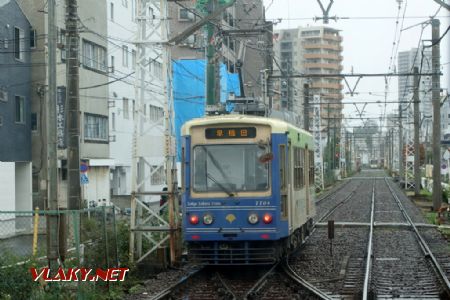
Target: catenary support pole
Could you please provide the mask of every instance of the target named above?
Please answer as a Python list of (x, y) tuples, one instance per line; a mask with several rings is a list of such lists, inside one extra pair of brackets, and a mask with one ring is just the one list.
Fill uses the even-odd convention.
[(440, 21), (437, 19), (432, 19), (432, 70), (434, 74), (432, 76), (432, 94), (433, 116), (433, 141), (432, 146), (433, 168), (433, 191), (432, 195), (433, 203), (433, 207), (435, 211), (439, 209), (441, 205), (442, 199), (441, 174), (440, 172), (441, 158), (440, 147), (441, 149), (440, 141), (441, 137), (440, 122), (440, 76), (438, 75), (440, 68), (440, 45), (438, 41), (440, 32), (439, 34)]
[(415, 185), (414, 189), (416, 197), (420, 194), (420, 184), (421, 180), (420, 171), (420, 153), (419, 138), (420, 122), (419, 99), (419, 83), (418, 68), (414, 66), (414, 92), (413, 96), (414, 102), (414, 173)]
[[(48, 90), (47, 113), (47, 154), (48, 164), (47, 173), (48, 203), (47, 208), (54, 211), (58, 210), (58, 203), (57, 192), (58, 188), (57, 177), (57, 154), (56, 121), (56, 36), (55, 13), (55, 0), (48, 0)], [(59, 245), (58, 234), (58, 215), (51, 214), (47, 216), (47, 256), (50, 268), (52, 272), (56, 272), (58, 265), (58, 249)]]

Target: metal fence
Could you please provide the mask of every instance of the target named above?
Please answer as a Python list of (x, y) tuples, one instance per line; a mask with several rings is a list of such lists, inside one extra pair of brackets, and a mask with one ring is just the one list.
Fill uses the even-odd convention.
[[(45, 210), (25, 211), (0, 211), (0, 281), (5, 282), (11, 277), (11, 272), (19, 266), (25, 266), (32, 262), (35, 267), (43, 267), (48, 264), (47, 253), (49, 243), (48, 238), (49, 231), (48, 226), (50, 218), (57, 218), (58, 228), (52, 235), (52, 239), (57, 239), (59, 263), (63, 268), (78, 267), (95, 269), (99, 268), (104, 269), (119, 266), (118, 242), (116, 224), (116, 211), (114, 207), (99, 207), (80, 210), (67, 210), (49, 211)], [(12, 283), (3, 287), (0, 282), (0, 298), (2, 298), (2, 288), (7, 289)], [(31, 277), (28, 271), (27, 281), (31, 281)]]

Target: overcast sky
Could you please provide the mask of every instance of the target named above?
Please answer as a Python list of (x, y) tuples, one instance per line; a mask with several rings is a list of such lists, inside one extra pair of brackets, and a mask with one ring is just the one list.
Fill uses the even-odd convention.
[[(399, 0), (335, 0), (328, 15), (340, 18), (337, 22), (331, 19), (328, 25), (341, 30), (343, 38), (344, 73), (350, 73), (352, 66), (355, 73), (382, 73), (389, 72), (390, 60), (394, 39), (397, 44), (401, 28), (406, 29), (402, 31), (398, 45), (398, 51), (410, 50), (418, 45), (422, 27), (416, 26), (410, 29), (405, 28), (424, 22), (437, 12), (439, 5), (432, 0), (402, 0), (397, 31), (396, 24), (399, 4)], [(281, 23), (276, 24), (275, 29), (295, 28), (299, 26), (307, 26), (322, 25), (321, 19), (315, 22), (312, 18), (323, 16), (317, 0), (264, 0), (267, 19), (281, 19)], [(384, 78), (362, 78), (355, 91), (361, 93), (352, 97), (346, 94), (344, 102), (357, 101), (369, 101), (384, 100)], [(450, 88), (449, 76), (450, 72), (450, 31), (441, 42), (441, 58), (442, 70), (445, 74), (441, 81), (441, 88)], [(449, 25), (450, 13), (442, 7), (437, 15), (441, 22), (440, 33), (443, 34)], [(392, 78), (389, 85), (388, 101), (397, 101), (397, 78)], [(366, 116), (379, 116), (383, 108), (377, 105), (367, 105), (366, 110)], [(423, 31), (422, 40), (431, 40), (431, 26), (427, 26)], [(354, 105), (346, 105), (344, 111), (347, 116), (356, 114)], [(354, 84), (357, 78), (348, 78), (350, 85)], [(389, 104), (388, 111), (392, 110), (398, 104)], [(329, 0), (321, 0), (324, 6), (328, 6)], [(394, 50), (395, 60), (393, 64), (397, 64), (396, 54)], [(345, 87), (344, 92), (348, 92), (349, 88)], [(368, 95), (369, 92), (377, 95)], [(403, 12), (405, 17), (402, 22)], [(355, 120), (350, 123), (355, 124)], [(342, 19), (347, 17), (351, 19)]]

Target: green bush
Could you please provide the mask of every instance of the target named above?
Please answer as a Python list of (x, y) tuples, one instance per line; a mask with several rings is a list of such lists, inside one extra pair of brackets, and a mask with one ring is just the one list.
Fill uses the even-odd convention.
[(442, 200), (444, 203), (448, 203), (448, 199), (450, 194), (450, 192), (448, 188), (447, 189), (443, 188), (442, 191)]
[(16, 265), (19, 259), (9, 254), (3, 254), (0, 258), (0, 299), (28, 299), (31, 297), (33, 289), (38, 288), (38, 283), (31, 281), (31, 275), (29, 270), (32, 265), (31, 261), (20, 265)]

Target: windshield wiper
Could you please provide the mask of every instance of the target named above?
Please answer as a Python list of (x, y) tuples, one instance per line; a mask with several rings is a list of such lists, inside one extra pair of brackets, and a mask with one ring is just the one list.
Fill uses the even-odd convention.
[[(199, 146), (204, 149), (205, 152), (210, 159), (213, 163), (217, 169), (221, 174), (223, 179), (225, 180), (227, 185), (231, 187), (229, 188), (232, 189), (232, 186), (231, 181), (227, 175), (222, 169), (220, 166), (220, 165), (214, 157), (208, 150), (205, 146)], [(230, 195), (230, 197), (234, 196), (234, 193), (230, 191), (230, 190), (226, 188), (221, 184), (217, 182), (217, 180), (210, 178), (212, 180), (228, 194)], [(207, 177), (212, 175), (207, 172)]]
[(207, 172), (207, 178), (209, 178), (211, 180), (226, 193), (230, 196), (228, 197), (234, 197), (234, 194), (223, 185), (216, 180), (211, 174)]

